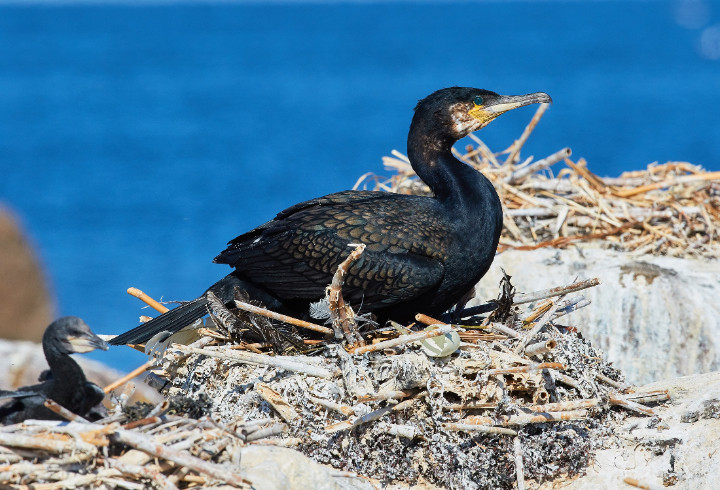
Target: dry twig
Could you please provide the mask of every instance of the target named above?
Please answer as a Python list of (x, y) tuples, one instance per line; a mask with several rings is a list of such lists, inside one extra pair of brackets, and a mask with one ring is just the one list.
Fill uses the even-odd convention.
[(343, 262), (339, 265), (330, 285), (327, 292), (331, 316), (336, 337), (341, 337), (340, 332), (344, 335), (349, 345), (350, 350), (357, 346), (364, 346), (365, 342), (359, 334), (357, 330), (357, 323), (355, 319), (355, 314), (350, 305), (346, 304), (342, 295), (342, 287), (344, 283), (344, 277), (353, 263), (358, 260), (364, 251), (366, 246), (362, 243), (356, 245), (355, 248)]
[(326, 334), (332, 334), (333, 330), (329, 328), (309, 322), (291, 317), (287, 315), (276, 313), (271, 311), (239, 300), (235, 300), (235, 306), (240, 309), (256, 314), (264, 316), (289, 324), (302, 328)]

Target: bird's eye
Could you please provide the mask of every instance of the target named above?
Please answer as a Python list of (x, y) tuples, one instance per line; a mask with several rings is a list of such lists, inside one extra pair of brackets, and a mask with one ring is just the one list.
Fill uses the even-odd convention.
[(473, 101), (475, 105), (479, 106), (483, 104), (483, 98), (480, 96), (476, 96)]

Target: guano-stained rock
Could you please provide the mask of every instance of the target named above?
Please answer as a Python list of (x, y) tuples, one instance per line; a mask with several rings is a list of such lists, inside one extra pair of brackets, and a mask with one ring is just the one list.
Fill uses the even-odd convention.
[(720, 265), (717, 261), (645, 255), (641, 256), (604, 249), (586, 247), (561, 250), (548, 248), (531, 251), (507, 251), (497, 256), (490, 271), (478, 286), (476, 304), (497, 297), (502, 267), (511, 277), (518, 292), (532, 292), (595, 277), (601, 278), (599, 286), (574, 294), (585, 296), (592, 304), (567, 316), (561, 323), (578, 327), (583, 334), (606, 353), (608, 359), (626, 374), (628, 383), (639, 384), (720, 369)]

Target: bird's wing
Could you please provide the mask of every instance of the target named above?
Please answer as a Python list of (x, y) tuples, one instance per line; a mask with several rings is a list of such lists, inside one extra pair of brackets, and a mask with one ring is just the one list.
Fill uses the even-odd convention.
[(92, 408), (101, 403), (105, 397), (105, 394), (102, 388), (97, 385), (89, 381), (85, 383), (83, 390), (84, 392), (83, 406), (88, 407), (88, 410)]
[(354, 203), (359, 203), (381, 199), (389, 194), (385, 192), (367, 191), (344, 191), (298, 203), (280, 212), (271, 220), (235, 238), (228, 243), (228, 248), (218, 255), (214, 260), (215, 263), (228, 264), (232, 265), (233, 255), (233, 251), (238, 249), (248, 242), (262, 235), (266, 230), (275, 228), (277, 224), (294, 215), (310, 209), (319, 208), (327, 208), (328, 206), (347, 205)]
[(17, 390), (0, 390), (0, 399), (9, 399), (7, 398), (15, 399), (32, 397), (37, 396), (42, 396), (42, 392), (43, 384), (22, 387)]
[(17, 423), (28, 418), (33, 411), (42, 406), (47, 398), (41, 391), (32, 391), (27, 388), (36, 388), (41, 385), (36, 385), (29, 387), (24, 387), (16, 391), (0, 390), (0, 399), (8, 399), (10, 400), (0, 406), (0, 424), (8, 424)]
[(444, 275), (443, 244), (449, 233), (441, 224), (434, 199), (385, 193), (352, 191), (334, 194), (296, 205), (282, 212), (273, 220), (231, 241), (227, 249), (216, 258), (215, 262), (231, 264), (245, 278), (264, 287), (282, 299), (296, 299), (315, 300), (322, 297), (338, 266), (352, 250), (351, 244), (364, 243), (367, 247), (363, 255), (349, 270), (343, 290), (345, 299), (355, 304), (362, 303), (370, 309), (396, 304), (417, 297), (439, 285)]

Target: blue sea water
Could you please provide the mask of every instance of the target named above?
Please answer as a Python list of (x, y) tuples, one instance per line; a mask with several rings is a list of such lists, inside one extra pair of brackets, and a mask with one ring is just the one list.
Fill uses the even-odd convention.
[[(229, 239), (273, 217), (276, 212), (299, 201), (351, 187), (364, 172), (384, 173), (380, 158), (396, 148), (403, 151), (414, 102), (436, 89), (452, 85), (478, 86), (507, 94), (546, 91), (555, 99), (522, 153), (540, 158), (568, 145), (600, 175), (613, 175), (657, 161), (682, 160), (720, 171), (720, 3), (699, 0), (678, 2), (579, 2), (301, 3), (68, 4), (4, 5), (0, 2), (0, 201), (16, 210), (40, 254), (58, 299), (58, 314), (82, 316), (98, 333), (118, 333), (136, 325), (142, 303), (124, 293), (132, 285), (158, 298), (191, 300), (230, 269), (210, 262)], [(479, 134), (494, 150), (504, 149), (518, 136), (534, 112), (525, 108), (502, 117)], [(121, 369), (132, 369), (144, 359), (125, 348), (114, 348), (93, 356)]]

